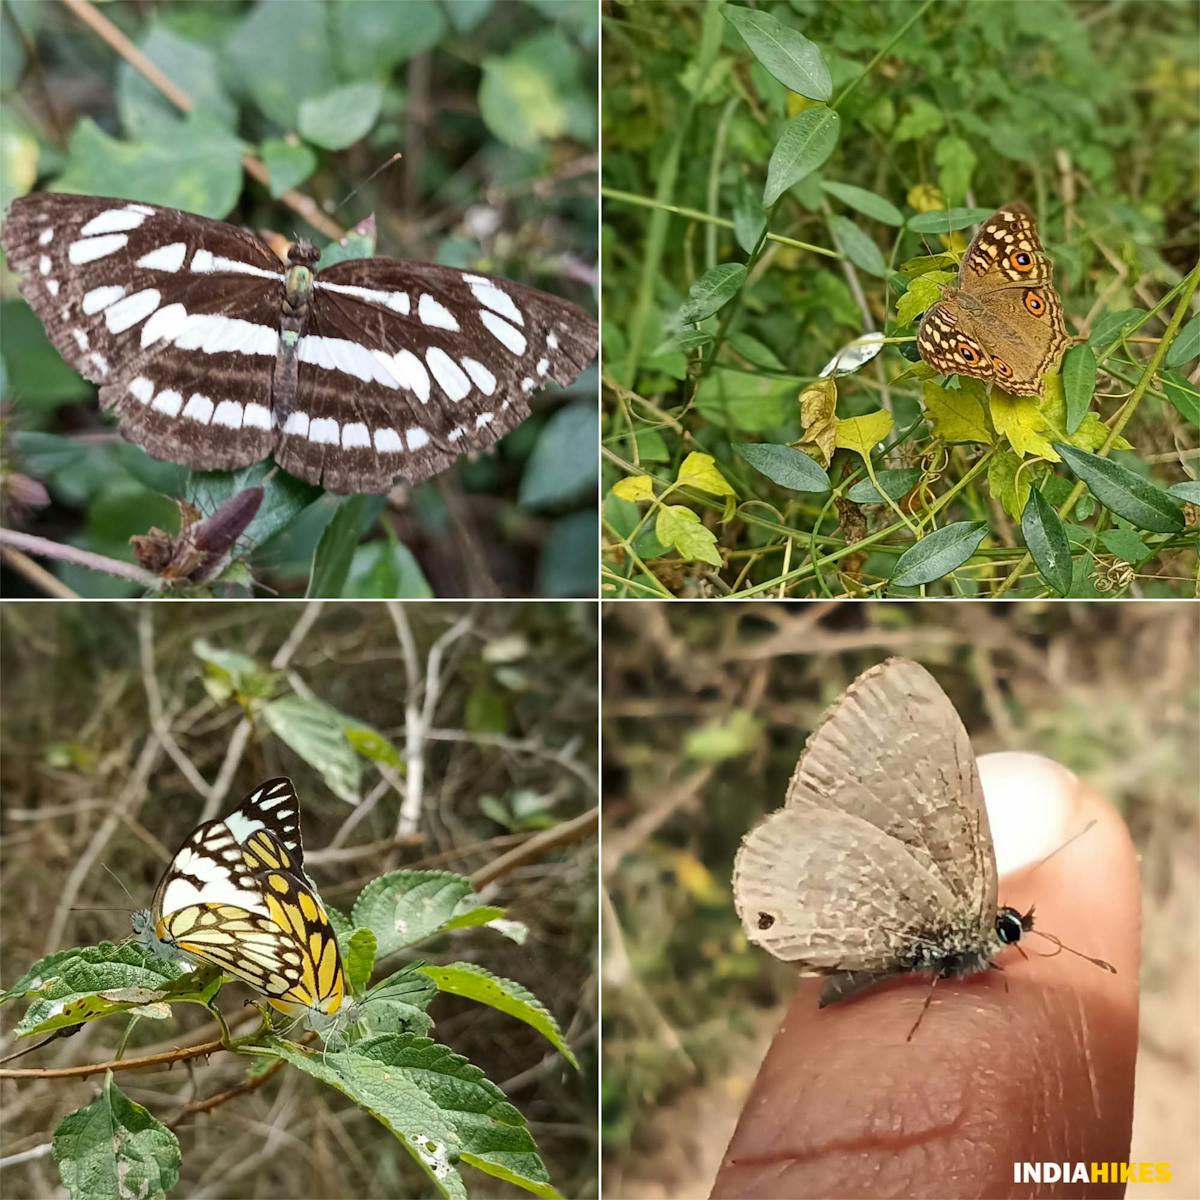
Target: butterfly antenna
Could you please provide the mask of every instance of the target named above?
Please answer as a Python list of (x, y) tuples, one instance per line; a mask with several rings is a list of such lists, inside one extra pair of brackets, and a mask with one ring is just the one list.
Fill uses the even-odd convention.
[(402, 152), (396, 152), (376, 169), (368, 178), (361, 183), (336, 205), (334, 211), (342, 207), (362, 189), (383, 171), (397, 162), (402, 158)]
[(1064, 944), (1054, 935), (1035, 929), (1030, 931), (1051, 942), (1058, 948), (1052, 953), (1039, 956), (1044, 957), (1055, 957), (1064, 950), (1086, 960), (1094, 965), (1116, 975), (1116, 968), (1106, 961), (1086, 954)]
[(1089, 831), (1097, 822), (1094, 818), (1068, 838), (1031, 868), (1031, 873), (1041, 867), (1047, 862)]
[(108, 868), (106, 864), (100, 863), (101, 867), (111, 875), (131, 901), (136, 903), (135, 899), (118, 876)]

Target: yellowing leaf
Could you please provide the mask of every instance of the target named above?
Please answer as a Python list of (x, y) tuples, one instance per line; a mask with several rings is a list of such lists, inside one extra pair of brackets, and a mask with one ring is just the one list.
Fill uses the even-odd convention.
[(717, 468), (713, 456), (698, 452), (693, 452), (688, 454), (679, 469), (677, 481), (714, 495), (734, 495), (733, 490)]
[(836, 446), (848, 449), (861, 455), (865, 458), (869, 456), (873, 448), (889, 434), (894, 424), (891, 414), (882, 408), (866, 416), (837, 420)]
[(674, 851), (669, 855), (677, 881), (696, 902), (709, 907), (726, 907), (728, 903), (728, 894), (725, 886), (719, 885), (711, 871), (694, 855), (685, 851)]
[(988, 425), (983, 406), (973, 390), (963, 389), (951, 391), (928, 381), (923, 389), (926, 415), (938, 437), (947, 442), (978, 442), (991, 445), (994, 439)]
[(993, 424), (999, 436), (1006, 437), (1014, 452), (1021, 456), (1029, 454), (1056, 462), (1060, 460), (1047, 437), (1052, 432), (1049, 423), (1039, 410), (1038, 401), (1035, 397), (1018, 397), (994, 391), (990, 398), (990, 411)]
[(831, 379), (817, 381), (801, 393), (800, 400), (804, 435), (795, 445), (824, 467), (828, 467), (835, 448), (836, 436), (836, 421), (835, 414), (837, 395), (836, 383)]
[(1021, 458), (1009, 449), (1000, 449), (992, 456), (988, 470), (988, 483), (992, 496), (999, 501), (1008, 515), (1016, 521), (1020, 520), (1030, 493), (1031, 485), (1029, 472), (1020, 470)]
[(649, 475), (635, 475), (623, 478), (612, 486), (612, 493), (622, 499), (629, 501), (649, 500), (653, 498), (653, 488)]
[[(1039, 410), (1046, 419), (1054, 441), (1067, 443), (1078, 448), (1093, 452), (1099, 449), (1108, 436), (1109, 430), (1095, 410), (1087, 412), (1073, 435), (1068, 435), (1065, 430), (1066, 414), (1066, 402), (1061, 388), (1049, 390), (1049, 395), (1039, 406)], [(1121, 435), (1113, 442), (1113, 449), (1133, 449), (1132, 444)]]
[(684, 525), (688, 523), (699, 523), (699, 516), (684, 505), (661, 505), (657, 511), (655, 531), (657, 539), (664, 545), (673, 546)]

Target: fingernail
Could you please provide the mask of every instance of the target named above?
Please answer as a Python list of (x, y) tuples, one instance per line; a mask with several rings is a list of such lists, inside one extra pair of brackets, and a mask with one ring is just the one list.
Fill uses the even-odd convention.
[(1012, 752), (983, 755), (978, 762), (996, 854), (998, 872), (1002, 875), (1039, 861), (1056, 850), (1077, 831), (1079, 782), (1075, 775), (1057, 762), (1036, 754)]

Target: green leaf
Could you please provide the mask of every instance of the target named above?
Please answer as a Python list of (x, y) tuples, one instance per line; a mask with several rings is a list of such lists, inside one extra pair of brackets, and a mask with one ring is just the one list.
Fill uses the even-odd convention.
[(263, 113), (282, 130), (296, 129), (300, 103), (309, 98), (323, 95), (337, 86), (328, 26), (328, 7), (320, 4), (297, 4), (292, 0), (259, 0), (226, 38), (222, 65), (241, 90), (251, 96)]
[(343, 149), (362, 139), (372, 128), (379, 114), (382, 101), (382, 88), (378, 83), (363, 82), (339, 87), (321, 95), (305, 99), (299, 106), (298, 126), (300, 134), (307, 140), (327, 149), (336, 150)]
[(904, 216), (891, 202), (875, 193), (853, 185), (823, 180), (821, 184), (822, 189), (840, 200), (849, 207), (885, 224), (896, 227), (904, 226)]
[(307, 145), (272, 138), (263, 142), (260, 148), (260, 155), (269, 175), (271, 196), (277, 198), (304, 182), (317, 167), (317, 157)]
[(388, 530), (388, 537), (358, 545), (354, 550), (352, 562), (341, 591), (341, 598), (376, 599), (411, 599), (432, 598), (433, 590), (414, 554)]
[(344, 735), (344, 729), (361, 725), (333, 707), (317, 699), (299, 695), (287, 695), (266, 704), (260, 714), (264, 724), (302, 759), (319, 772), (326, 784), (335, 795), (351, 804), (359, 803), (362, 771), (362, 761)]
[(88, 117), (77, 122), (70, 137), (65, 170), (54, 183), (54, 190), (115, 197), (164, 205), (215, 218), (224, 218), (236, 203), (242, 188), (242, 144), (235, 135), (208, 117), (193, 113), (178, 126), (159, 124), (148, 130), (141, 140), (121, 142), (105, 133)]
[(790, 90), (813, 100), (828, 101), (832, 95), (832, 81), (819, 47), (795, 29), (782, 23), (765, 11), (727, 4), (720, 10), (725, 19), (736, 28), (757, 60), (777, 80)]
[(486, 125), (499, 140), (518, 149), (535, 151), (543, 141), (560, 137), (567, 132), (569, 117), (567, 105), (549, 65), (540, 64), (518, 53), (505, 58), (491, 57), (483, 60), (483, 77), (478, 97), (481, 114)]
[(752, 752), (761, 744), (763, 731), (762, 723), (751, 712), (737, 707), (728, 713), (686, 733), (684, 751), (687, 758), (701, 762), (716, 763), (743, 756)]
[(678, 318), (681, 323), (688, 324), (697, 323), (716, 313), (738, 292), (746, 278), (746, 268), (743, 264), (728, 263), (715, 266), (704, 273), (690, 287), (688, 297), (679, 309)]
[(181, 1153), (177, 1136), (146, 1109), (130, 1100), (117, 1085), (111, 1072), (106, 1073), (99, 1095), (91, 1104), (67, 1114), (56, 1126), (51, 1147), (63, 1185), (73, 1197), (136, 1196), (149, 1200), (165, 1198), (178, 1182)]
[(381, 498), (356, 495), (342, 498), (333, 517), (322, 533), (314, 559), (306, 596), (313, 598), (335, 598), (340, 596), (350, 570), (355, 551), (367, 520), (374, 521), (381, 507), (373, 501)]
[(1179, 332), (1166, 354), (1165, 362), (1168, 367), (1176, 367), (1200, 355), (1200, 314), (1196, 314)]
[(938, 437), (947, 442), (977, 442), (989, 445), (995, 440), (988, 423), (984, 407), (974, 389), (965, 387), (953, 391), (927, 381), (923, 390), (926, 415)]
[(1102, 347), (1119, 340), (1124, 332), (1144, 319), (1147, 315), (1146, 310), (1130, 309), (1102, 315), (1094, 324), (1087, 344), (1094, 347)]
[(732, 216), (734, 224), (734, 233), (737, 244), (747, 255), (753, 251), (762, 235), (766, 221), (762, 203), (761, 193), (751, 188), (749, 182), (743, 178), (739, 180), (736, 200)]
[(880, 494), (880, 490), (893, 500), (898, 500), (909, 492), (920, 480), (922, 472), (917, 468), (889, 468), (876, 471), (876, 479), (880, 488), (878, 490), (870, 478), (861, 480), (852, 486), (845, 494), (852, 503), (865, 504), (886, 503), (885, 496)]
[(956, 277), (946, 272), (932, 271), (914, 279), (897, 301), (897, 323), (904, 325), (908, 324), (938, 301), (943, 288), (954, 283)]
[(946, 575), (968, 561), (988, 534), (987, 523), (963, 521), (950, 524), (930, 534), (902, 553), (896, 563), (889, 581), (892, 587), (911, 587), (929, 583)]
[(1012, 519), (1019, 520), (1027, 503), (1031, 488), (1029, 470), (1022, 470), (1022, 459), (1009, 449), (1000, 448), (993, 452), (988, 469), (988, 487), (994, 499), (998, 501)]
[(1048, 503), (1037, 489), (1032, 489), (1021, 519), (1021, 527), (1026, 546), (1041, 577), (1050, 588), (1062, 597), (1070, 591), (1073, 569), (1069, 542), (1065, 528), (1055, 509)]
[(201, 638), (196, 638), (191, 645), (191, 652), (206, 665), (206, 673), (217, 676), (226, 685), (227, 695), (235, 691), (244, 694), (261, 694), (266, 688), (270, 675), (253, 657), (234, 651), (222, 649)]
[(922, 213), (909, 218), (906, 224), (910, 232), (920, 234), (944, 234), (960, 230), (976, 224), (990, 216), (992, 210), (984, 208), (969, 208), (957, 207), (942, 211)]
[(366, 1039), (345, 1052), (313, 1055), (278, 1039), (271, 1044), (275, 1054), (345, 1094), (398, 1137), (445, 1197), (466, 1200), (466, 1191), (457, 1168), (461, 1162), (548, 1200), (559, 1200), (521, 1115), (506, 1099), (503, 1092), (467, 1060), (426, 1038), (399, 1033)]
[(516, 982), (496, 975), (475, 964), (459, 962), (443, 966), (427, 965), (418, 969), (436, 984), (440, 992), (472, 999), (514, 1017), (532, 1027), (550, 1042), (578, 1072), (578, 1061), (563, 1037), (559, 1026), (550, 1012), (533, 994)]
[(827, 160), (835, 147), (839, 136), (840, 118), (835, 110), (825, 107), (808, 109), (787, 123), (771, 154), (763, 198), (763, 207), (770, 207), (790, 188), (808, 176)]
[(831, 490), (831, 482), (826, 472), (808, 455), (790, 446), (770, 443), (733, 443), (732, 448), (756, 470), (778, 485), (799, 492), (823, 493)]
[(458, 913), (476, 907), (475, 894), (469, 879), (451, 872), (400, 870), (376, 878), (366, 885), (354, 903), (350, 921), (354, 927), (371, 929), (378, 940), (378, 957), (383, 958), (403, 948), (412, 946), (443, 931)]
[(944, 118), (940, 108), (918, 94), (913, 94), (906, 102), (907, 111), (897, 124), (894, 137), (897, 142), (920, 139), (931, 133), (939, 131), (944, 125)]
[(1179, 500), (1196, 505), (1200, 505), (1200, 481), (1194, 480), (1188, 480), (1171, 485), (1166, 489), (1168, 494)]
[(888, 266), (876, 243), (850, 220), (839, 215), (832, 215), (829, 220), (837, 247), (849, 260), (861, 269), (878, 278), (887, 278)]
[(1165, 372), (1159, 377), (1166, 399), (1173, 405), (1183, 418), (1195, 427), (1200, 428), (1200, 396), (1195, 387), (1182, 377), (1173, 373)]
[(953, 200), (961, 199), (967, 191), (977, 158), (968, 141), (955, 136), (939, 138), (935, 152), (939, 185), (946, 198)]
[(340, 948), (351, 994), (356, 995), (364, 990), (370, 979), (377, 957), (377, 939), (372, 931), (365, 929), (357, 929)]
[(895, 423), (891, 413), (884, 409), (880, 409), (862, 416), (837, 420), (836, 441), (837, 447), (850, 450), (865, 458), (869, 457), (875, 447), (889, 435)]
[(1097, 501), (1138, 528), (1161, 533), (1178, 533), (1185, 528), (1183, 512), (1174, 499), (1139, 475), (1112, 461), (1064, 444), (1056, 444), (1055, 448), (1076, 476), (1085, 483)]
[(1070, 435), (1076, 432), (1090, 407), (1095, 388), (1097, 365), (1095, 354), (1088, 345), (1080, 345), (1069, 349), (1062, 363), (1063, 384), (1066, 401), (1066, 432)]
[(553, 414), (543, 428), (522, 476), (518, 502), (525, 508), (550, 508), (563, 505), (584, 497), (594, 498), (598, 474), (599, 415), (594, 398), (568, 404)]
[(1148, 559), (1153, 552), (1138, 535), (1131, 530), (1123, 528), (1115, 528), (1102, 531), (1098, 537), (1103, 547), (1115, 556), (1136, 567)]
[[(447, 14), (454, 20), (457, 10), (469, 9), (469, 4), (461, 0), (453, 0), (445, 15), (436, 0), (404, 0), (403, 4), (391, 0), (354, 0), (334, 5), (329, 9), (333, 19), (333, 41), (343, 77), (362, 79), (382, 76), (398, 65), (437, 46), (448, 33)], [(473, 10), (477, 20), (481, 14), (477, 4)]]

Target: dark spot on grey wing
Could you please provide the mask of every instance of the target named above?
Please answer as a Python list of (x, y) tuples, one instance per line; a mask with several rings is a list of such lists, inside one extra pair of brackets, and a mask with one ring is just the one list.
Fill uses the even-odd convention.
[(759, 912), (757, 923), (760, 930), (769, 930), (775, 923), (775, 916), (764, 912)]

